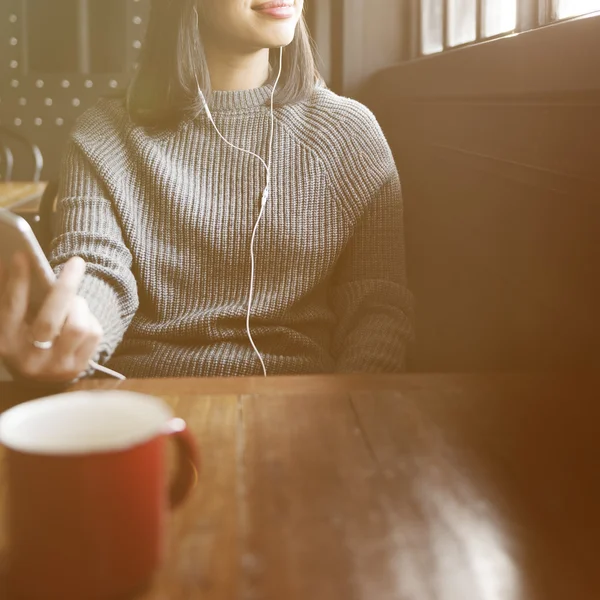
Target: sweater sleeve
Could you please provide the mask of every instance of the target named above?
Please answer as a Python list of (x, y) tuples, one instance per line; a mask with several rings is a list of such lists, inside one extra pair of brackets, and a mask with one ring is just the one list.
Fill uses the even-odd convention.
[(352, 235), (338, 263), (331, 292), (331, 302), (338, 319), (333, 347), (337, 372), (401, 372), (404, 367), (408, 343), (413, 338), (413, 300), (406, 279), (402, 196), (399, 178), (392, 154), (383, 133), (372, 114), (364, 109), (361, 135), (349, 136), (346, 151), (348, 155), (339, 187), (340, 200), (356, 218)]
[(90, 160), (72, 140), (68, 145), (63, 161), (57, 208), (57, 230), (50, 253), (50, 263), (58, 275), (67, 260), (75, 256), (83, 258), (87, 264), (86, 272), (78, 294), (86, 299), (91, 310), (102, 326), (104, 334), (96, 360), (106, 362), (115, 351), (138, 308), (139, 303), (136, 280), (131, 270), (132, 256), (124, 241), (120, 223), (107, 189)]

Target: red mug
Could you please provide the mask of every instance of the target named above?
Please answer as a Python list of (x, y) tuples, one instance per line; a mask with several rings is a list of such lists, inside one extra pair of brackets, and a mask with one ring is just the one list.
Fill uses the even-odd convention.
[[(21, 404), (0, 415), (0, 443), (5, 446), (8, 545), (6, 577), (9, 593), (20, 600), (105, 600), (124, 597), (147, 584), (163, 559), (166, 510), (181, 503), (197, 480), (198, 462), (196, 445), (183, 420), (173, 417), (169, 407), (159, 399), (125, 391), (82, 391), (62, 394)], [(178, 468), (167, 498), (165, 440), (169, 437), (176, 441), (178, 448)]]

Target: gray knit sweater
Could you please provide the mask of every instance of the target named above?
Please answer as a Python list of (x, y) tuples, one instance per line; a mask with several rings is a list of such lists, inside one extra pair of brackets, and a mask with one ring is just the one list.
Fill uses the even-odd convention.
[[(245, 326), (250, 278), (250, 241), (267, 175), (259, 160), (225, 145), (205, 116), (182, 122), (175, 131), (151, 132), (131, 122), (121, 100), (102, 100), (77, 122), (66, 151), (59, 195), (59, 232), (52, 246), (51, 261), (56, 271), (72, 256), (82, 256), (89, 265), (80, 291), (105, 330), (99, 360), (130, 377), (251, 375), (263, 372), (248, 340)], [(255, 241), (256, 271), (251, 330), (269, 374), (365, 371), (386, 372), (401, 371), (412, 330), (412, 300), (406, 286), (401, 192), (398, 176), (388, 144), (373, 115), (363, 105), (318, 86), (311, 101), (276, 109), (271, 194)], [(212, 113), (223, 135), (234, 144), (266, 158), (268, 151), (270, 85), (255, 90), (214, 93)]]

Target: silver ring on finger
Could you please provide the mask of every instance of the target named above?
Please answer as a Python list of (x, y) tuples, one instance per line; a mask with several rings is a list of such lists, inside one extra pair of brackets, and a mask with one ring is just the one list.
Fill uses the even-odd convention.
[(41, 341), (33, 340), (32, 343), (34, 347), (40, 350), (49, 350), (53, 348), (54, 342), (53, 340), (47, 341)]

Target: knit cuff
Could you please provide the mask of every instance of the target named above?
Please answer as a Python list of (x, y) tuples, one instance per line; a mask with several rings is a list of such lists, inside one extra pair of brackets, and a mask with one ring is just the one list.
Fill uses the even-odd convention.
[(100, 324), (103, 330), (103, 336), (93, 360), (103, 365), (112, 355), (121, 341), (125, 332), (125, 327), (120, 312), (119, 302), (116, 294), (110, 285), (94, 276), (89, 275), (84, 278), (78, 294), (86, 300), (91, 311)]

